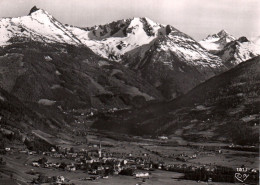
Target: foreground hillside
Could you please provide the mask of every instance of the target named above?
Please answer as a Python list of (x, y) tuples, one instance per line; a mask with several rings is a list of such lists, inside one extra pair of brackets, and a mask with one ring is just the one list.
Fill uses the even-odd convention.
[(260, 90), (259, 86), (260, 76), (260, 57), (256, 57), (239, 65), (236, 67), (218, 76), (214, 77), (190, 91), (190, 92), (178, 99), (165, 104), (156, 104), (142, 108), (137, 110), (121, 112), (116, 115), (102, 115), (100, 119), (92, 126), (95, 128), (140, 135), (150, 134), (149, 135), (173, 134), (181, 136), (188, 140), (203, 140), (207, 137), (207, 140), (220, 140), (233, 142), (243, 144), (254, 144), (258, 143), (259, 113), (259, 101)]
[[(33, 134), (32, 130), (39, 130), (42, 132), (51, 134), (56, 133), (58, 129), (62, 128), (62, 125), (53, 119), (47, 118), (43, 115), (33, 111), (27, 107), (20, 101), (15, 97), (4, 90), (0, 88), (0, 138), (1, 138), (0, 142), (0, 146), (1, 150), (5, 147), (9, 147), (18, 144), (23, 146), (23, 142), (28, 147), (34, 147), (37, 145), (38, 148), (45, 146), (49, 147), (50, 146), (48, 142), (46, 143), (39, 138)], [(42, 142), (40, 147), (38, 141)]]
[(37, 114), (32, 111), (28, 108), (15, 97), (11, 95), (7, 92), (0, 88), (0, 108), (1, 106), (0, 112), (0, 116), (1, 126), (5, 126), (9, 125), (11, 129), (12, 128), (18, 128), (24, 130), (24, 131), (29, 128), (45, 126), (47, 127), (49, 126), (48, 122), (50, 123), (49, 121), (45, 120)]

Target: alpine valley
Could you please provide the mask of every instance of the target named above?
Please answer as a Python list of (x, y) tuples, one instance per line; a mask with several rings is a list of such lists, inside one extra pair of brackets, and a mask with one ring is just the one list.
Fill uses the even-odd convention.
[[(104, 143), (104, 153), (109, 157), (115, 154), (128, 158), (138, 169), (154, 171), (155, 176), (147, 181), (151, 184), (170, 184), (176, 180), (176, 184), (187, 184), (202, 180), (191, 176), (196, 172), (184, 173), (185, 182), (174, 177), (168, 178), (169, 169), (177, 170), (166, 166), (166, 163), (178, 162), (190, 165), (191, 170), (195, 166), (208, 164), (208, 153), (213, 151), (217, 167), (222, 166), (236, 168), (244, 162), (240, 160), (241, 156), (246, 157), (247, 164), (255, 168), (256, 164), (256, 150), (259, 145), (260, 99), (260, 52), (259, 37), (250, 40), (244, 36), (237, 38), (223, 30), (200, 41), (196, 40), (172, 26), (157, 23), (146, 17), (137, 17), (115, 21), (107, 24), (90, 27), (79, 27), (61, 23), (46, 11), (35, 6), (24, 17), (0, 18), (0, 154), (13, 151), (10, 156), (0, 157), (0, 184), (5, 182), (2, 177), (17, 184), (40, 183), (42, 173), (50, 175), (63, 173), (75, 184), (84, 184), (82, 179), (86, 179), (86, 168), (89, 174), (94, 174), (90, 157), (84, 159), (76, 157), (87, 151), (93, 152), (99, 144), (98, 165), (101, 159), (101, 142)], [(51, 162), (63, 157), (67, 160), (61, 173), (61, 167), (44, 166), (47, 162), (37, 165), (36, 157), (46, 155)], [(143, 158), (149, 156), (150, 160), (156, 161), (157, 169), (138, 165), (139, 158), (131, 159), (139, 155)], [(114, 176), (109, 184), (138, 184), (136, 179)], [(69, 164), (75, 161), (77, 172), (67, 174), (66, 170), (72, 171)], [(112, 168), (118, 170), (127, 165), (122, 160)], [(234, 176), (222, 175), (225, 182), (234, 182)], [(257, 177), (250, 175), (249, 182), (256, 182)], [(152, 180), (163, 177), (163, 181)], [(22, 153), (26, 150), (31, 157)], [(176, 171), (183, 173), (183, 168)], [(26, 166), (31, 162), (34, 166)], [(54, 171), (46, 169), (53, 167)], [(102, 163), (103, 171), (106, 166)], [(246, 154), (241, 151), (251, 152)], [(65, 148), (65, 152), (59, 152)]]

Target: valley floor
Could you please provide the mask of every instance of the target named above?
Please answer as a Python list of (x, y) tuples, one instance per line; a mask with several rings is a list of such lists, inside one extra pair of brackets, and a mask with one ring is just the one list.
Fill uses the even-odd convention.
[[(75, 152), (84, 149), (97, 148), (100, 141), (102, 145), (102, 151), (106, 153), (119, 155), (122, 158), (129, 155), (137, 157), (148, 156), (150, 160), (167, 165), (183, 165), (196, 167), (199, 166), (206, 166), (210, 168), (216, 166), (222, 166), (236, 169), (243, 165), (249, 169), (258, 169), (258, 152), (240, 151), (234, 150), (221, 143), (186, 143), (179, 138), (181, 143), (186, 145), (175, 144), (179, 137), (172, 137), (174, 140), (147, 139), (139, 137), (121, 136), (121, 140), (115, 140), (114, 135), (109, 133), (103, 134), (92, 132), (88, 132), (88, 146), (85, 142), (85, 137), (80, 136), (70, 137), (59, 134), (57, 141), (61, 147), (73, 147)], [(229, 184), (221, 182), (208, 182), (188, 180), (183, 179), (184, 174), (160, 169), (150, 171), (149, 179), (135, 178), (134, 176), (112, 175), (107, 178), (102, 178), (92, 181), (88, 179), (92, 176), (85, 170), (68, 171), (60, 168), (36, 167), (32, 165), (33, 161), (37, 161), (43, 157), (47, 158), (48, 162), (55, 163), (74, 163), (73, 159), (58, 158), (51, 155), (47, 156), (42, 154), (21, 152), (13, 146), (11, 150), (6, 154), (1, 156), (6, 163), (5, 165), (0, 165), (0, 184), (30, 184), (34, 178), (37, 179), (39, 173), (48, 176), (64, 176), (68, 185), (73, 183), (77, 185), (90, 184), (105, 184), (109, 185), (134, 184), (146, 184), (157, 185), (178, 184), (182, 185), (203, 184)]]

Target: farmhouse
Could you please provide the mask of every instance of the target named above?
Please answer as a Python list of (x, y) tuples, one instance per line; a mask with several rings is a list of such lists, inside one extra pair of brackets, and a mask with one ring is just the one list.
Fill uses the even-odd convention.
[(36, 167), (40, 167), (40, 164), (37, 162), (32, 162), (32, 166)]
[(164, 140), (168, 140), (168, 137), (166, 136), (159, 136), (158, 139)]
[(76, 171), (76, 166), (75, 168), (74, 164), (70, 164), (72, 165), (68, 165), (64, 168), (68, 171)]
[(150, 174), (147, 172), (137, 172), (133, 175), (137, 178), (149, 178)]
[(64, 183), (65, 179), (64, 176), (57, 176), (56, 179), (56, 183), (59, 184)]

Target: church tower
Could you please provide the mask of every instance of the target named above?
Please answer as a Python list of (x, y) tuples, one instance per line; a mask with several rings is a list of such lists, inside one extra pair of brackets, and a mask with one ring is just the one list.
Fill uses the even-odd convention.
[(102, 156), (102, 151), (101, 144), (101, 140), (99, 144), (99, 148), (98, 153), (100, 159)]

